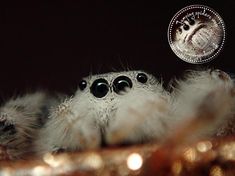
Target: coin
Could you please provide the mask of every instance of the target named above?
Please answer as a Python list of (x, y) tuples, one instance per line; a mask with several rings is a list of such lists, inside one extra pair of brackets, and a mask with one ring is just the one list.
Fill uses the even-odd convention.
[(185, 7), (176, 13), (170, 22), (168, 29), (168, 41), (171, 48), (176, 55), (181, 59), (189, 63), (200, 64), (208, 62), (215, 58), (219, 54), (223, 47), (225, 40), (225, 25), (223, 20), (219, 14), (216, 11), (209, 7), (204, 5), (192, 5)]

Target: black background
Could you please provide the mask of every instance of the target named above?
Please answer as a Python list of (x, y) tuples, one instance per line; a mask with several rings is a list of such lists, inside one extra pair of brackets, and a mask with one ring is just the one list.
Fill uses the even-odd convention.
[(222, 17), (225, 21), (227, 32), (225, 47), (221, 53), (215, 60), (203, 65), (207, 67), (214, 67), (222, 69), (229, 72), (235, 72), (235, 63), (233, 54), (235, 50), (234, 44), (235, 40), (235, 0), (217, 1), (172, 1), (168, 0), (158, 1), (103, 1), (75, 1), (65, 0), (63, 1), (32, 1), (28, 2), (18, 1), (8, 1), (1, 4), (1, 21), (0, 38), (1, 44), (0, 57), (1, 61), (0, 68), (0, 97), (4, 98), (20, 92), (40, 88), (56, 91), (70, 92), (76, 89), (78, 83), (81, 78), (91, 73), (100, 73), (112, 71), (113, 69), (120, 70), (126, 68), (146, 70), (159, 78), (164, 79), (166, 83), (171, 77), (180, 75), (186, 69), (199, 67), (197, 65), (189, 64), (179, 59), (172, 51), (169, 46), (167, 38), (167, 29), (170, 21), (176, 12), (187, 5), (198, 4), (204, 4), (216, 10)]

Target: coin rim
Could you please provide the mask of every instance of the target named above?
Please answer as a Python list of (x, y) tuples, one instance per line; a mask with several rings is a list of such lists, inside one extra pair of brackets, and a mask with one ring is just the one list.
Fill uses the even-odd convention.
[[(214, 9), (205, 5), (197, 4), (193, 4), (195, 5), (190, 5), (185, 7), (181, 9), (174, 15), (169, 24), (168, 29), (167, 35), (168, 41), (169, 44), (172, 50), (176, 55), (177, 56), (182, 60), (189, 63), (196, 64), (201, 64), (209, 62), (217, 57), (219, 53), (220, 53), (223, 48), (225, 41), (226, 33), (224, 20), (222, 18)], [(174, 45), (172, 39), (172, 28), (176, 19), (177, 19), (179, 15), (180, 15), (186, 11), (194, 8), (205, 9), (211, 12), (212, 13), (217, 17), (221, 24), (223, 32), (223, 38), (219, 48), (214, 54), (206, 59), (205, 59), (198, 61), (193, 61), (182, 56), (183, 55), (171, 46)]]

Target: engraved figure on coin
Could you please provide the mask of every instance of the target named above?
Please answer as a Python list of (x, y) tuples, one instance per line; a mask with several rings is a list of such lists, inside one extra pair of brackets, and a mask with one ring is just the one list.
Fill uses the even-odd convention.
[(217, 13), (210, 9), (206, 7), (190, 6), (178, 12), (172, 20), (168, 30), (168, 37), (170, 46), (177, 56), (186, 61), (192, 63), (203, 63), (209, 61), (217, 55), (220, 51), (222, 47), (224, 42), (225, 32), (224, 23), (221, 17)]

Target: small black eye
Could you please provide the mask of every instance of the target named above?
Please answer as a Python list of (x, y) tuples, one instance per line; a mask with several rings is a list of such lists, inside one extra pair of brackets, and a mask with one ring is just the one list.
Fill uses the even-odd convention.
[(83, 81), (80, 81), (79, 86), (80, 90), (84, 90), (87, 86), (87, 82), (85, 80), (81, 80)]
[(189, 19), (188, 21), (190, 25), (194, 25), (195, 24), (195, 20), (194, 20), (190, 18)]
[(148, 79), (147, 75), (143, 73), (138, 73), (137, 78), (137, 80), (141, 83), (146, 83)]
[(182, 29), (180, 28), (178, 28), (179, 33), (181, 34), (182, 33)]
[(127, 88), (132, 88), (132, 81), (130, 80), (131, 79), (125, 76), (120, 76), (116, 78), (113, 83), (113, 88), (116, 93), (119, 94), (122, 92), (125, 92)]
[(95, 97), (100, 98), (104, 97), (108, 92), (109, 91), (109, 87), (108, 82), (104, 79), (100, 78), (102, 79), (98, 79), (94, 81), (90, 89), (91, 92)]

